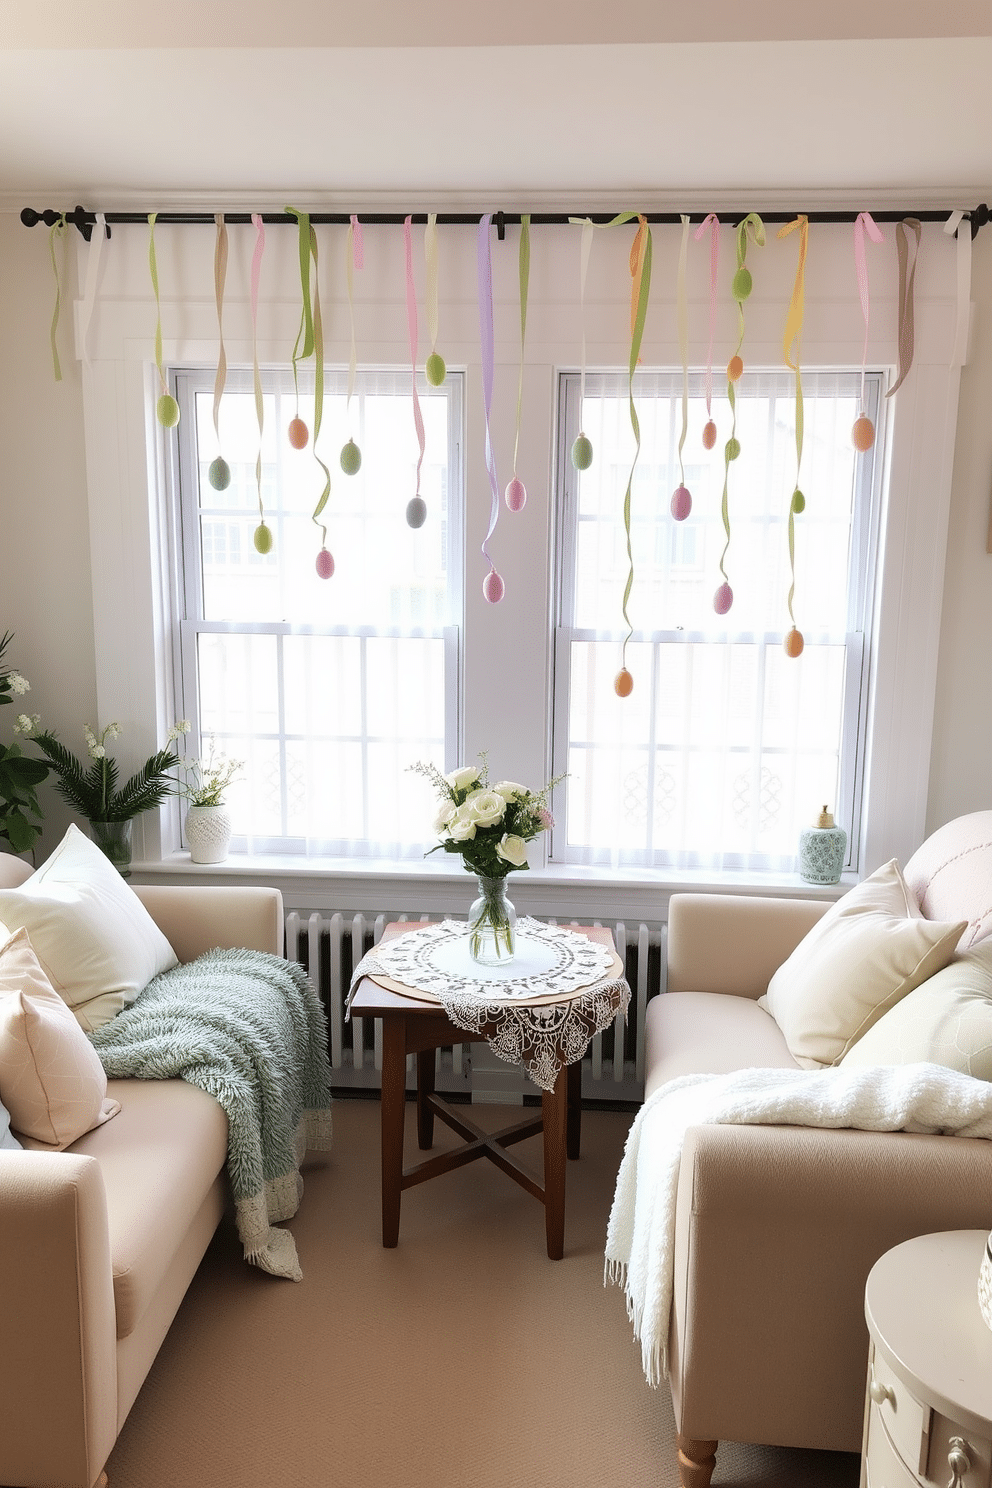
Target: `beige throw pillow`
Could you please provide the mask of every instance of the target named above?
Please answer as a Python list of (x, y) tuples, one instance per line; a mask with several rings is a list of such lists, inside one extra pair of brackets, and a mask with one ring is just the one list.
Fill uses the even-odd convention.
[(0, 948), (0, 1100), (9, 1113), (13, 1132), (60, 1150), (120, 1110), (119, 1102), (107, 1098), (107, 1078), (99, 1058), (70, 1010), (50, 985), (33, 951), (27, 931), (19, 928)]
[(83, 1030), (92, 1031), (115, 1016), (155, 975), (177, 964), (176, 954), (139, 899), (98, 847), (74, 826), (70, 826), (63, 840), (44, 864), (17, 889), (0, 889), (0, 922), (13, 929), (22, 927), (28, 930), (34, 951), (51, 984), (72, 1009)]
[(837, 1064), (857, 1040), (900, 999), (947, 964), (968, 921), (932, 922), (922, 918), (907, 888), (897, 861), (892, 860), (836, 901), (774, 975), (760, 1003), (776, 1020), (797, 1063), (806, 1069)]
[(842, 1065), (858, 1067), (923, 1062), (935, 1063), (992, 1082), (992, 940), (978, 944), (921, 984), (883, 1015), (843, 1057)]

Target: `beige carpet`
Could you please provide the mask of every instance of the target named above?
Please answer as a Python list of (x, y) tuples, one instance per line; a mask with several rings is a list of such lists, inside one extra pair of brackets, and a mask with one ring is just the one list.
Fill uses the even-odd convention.
[[(231, 1226), (221, 1227), (107, 1463), (111, 1488), (318, 1488), (369, 1484), (376, 1488), (670, 1488), (677, 1483), (670, 1398), (646, 1386), (620, 1289), (603, 1286), (603, 1243), (613, 1188), (630, 1116), (598, 1111), (583, 1113), (583, 1158), (569, 1165), (565, 1260), (551, 1263), (545, 1255), (542, 1206), (487, 1162), (476, 1163), (404, 1193), (399, 1248), (383, 1251), (379, 1228), (378, 1103), (343, 1099), (334, 1103), (335, 1150), (321, 1166), (308, 1167), (303, 1205), (292, 1222), (305, 1279), (300, 1285), (270, 1278), (245, 1265)], [(856, 1488), (858, 1457), (721, 1444), (713, 1484), (741, 1488)], [(473, 1112), (482, 1125), (504, 1125), (518, 1113), (486, 1106)], [(539, 1171), (541, 1142), (536, 1138), (514, 1149)], [(439, 1144), (456, 1140), (442, 1128)]]

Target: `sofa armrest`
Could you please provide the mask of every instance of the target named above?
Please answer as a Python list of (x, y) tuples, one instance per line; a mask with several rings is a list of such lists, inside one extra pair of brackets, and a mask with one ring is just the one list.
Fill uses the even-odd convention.
[(668, 923), (668, 991), (720, 992), (756, 998), (767, 992), (768, 980), (830, 906), (830, 902), (754, 896), (686, 893), (671, 896)]
[(284, 952), (283, 903), (280, 891), (274, 888), (253, 886), (135, 885), (134, 890), (174, 949), (180, 962), (187, 963), (210, 949), (243, 947), (282, 956)]
[(680, 1432), (702, 1440), (727, 1439), (848, 1451), (860, 1451), (869, 1340), (864, 1315), (864, 1285), (873, 1263), (891, 1247), (919, 1234), (962, 1228), (992, 1229), (992, 1141), (952, 1136), (793, 1127), (710, 1125), (689, 1129), (684, 1142), (677, 1198), (674, 1301), (671, 1332), (672, 1390)]
[(0, 1396), (3, 1424), (0, 1434), (0, 1483), (58, 1483), (70, 1488), (91, 1488), (113, 1447), (118, 1431), (116, 1328), (105, 1188), (99, 1163), (90, 1156), (56, 1152), (0, 1151), (0, 1337)]

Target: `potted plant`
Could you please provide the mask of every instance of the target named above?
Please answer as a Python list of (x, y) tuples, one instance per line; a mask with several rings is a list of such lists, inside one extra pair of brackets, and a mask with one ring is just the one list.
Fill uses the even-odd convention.
[[(216, 752), (214, 741), (211, 737), (207, 755), (202, 758), (183, 759), (179, 760), (180, 779), (178, 790), (189, 801), (184, 826), (192, 862), (204, 864), (218, 863), (225, 860), (229, 848), (232, 826), (224, 795), (225, 790), (243, 769), (244, 763)], [(188, 723), (181, 731), (188, 731)]]
[[(120, 724), (112, 721), (97, 735), (88, 726), (84, 727), (89, 763), (85, 765), (60, 742), (52, 731), (46, 729), (32, 737), (45, 756), (60, 793), (88, 823), (94, 840), (124, 876), (129, 876), (131, 861), (131, 831), (133, 817), (158, 806), (176, 790), (176, 781), (170, 773), (180, 761), (170, 746), (156, 753), (118, 789), (118, 771), (116, 763), (107, 753), (106, 742), (120, 735)], [(181, 724), (168, 731), (170, 744), (185, 730)]]
[[(35, 842), (42, 829), (42, 813), (36, 795), (36, 788), (49, 774), (49, 766), (44, 762), (24, 755), (18, 743), (0, 745), (0, 842), (6, 842), (13, 853), (18, 854), (33, 850)], [(4, 664), (4, 657), (14, 634), (6, 631), (0, 640), (0, 706), (11, 704), (30, 690), (30, 684), (22, 675)], [(13, 733), (28, 736), (39, 718), (21, 713), (13, 725)]]

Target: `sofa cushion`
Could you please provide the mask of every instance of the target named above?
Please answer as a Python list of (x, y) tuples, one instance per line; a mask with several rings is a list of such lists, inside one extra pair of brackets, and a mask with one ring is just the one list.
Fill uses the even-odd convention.
[(966, 917), (969, 925), (958, 946), (961, 951), (967, 950), (992, 932), (992, 810), (984, 810), (959, 817), (939, 828), (918, 848), (905, 865), (904, 874), (907, 885), (922, 913), (933, 920)]
[(759, 1005), (767, 1009), (779, 1024), (795, 1062), (806, 1069), (837, 1064), (857, 1040), (901, 998), (949, 962), (968, 921), (931, 921), (923, 918), (909, 892), (897, 862), (892, 860), (836, 901), (774, 975)]
[(840, 1062), (845, 1066), (856, 1066), (932, 1062), (987, 1081), (992, 1080), (992, 942), (985, 941), (958, 958), (901, 999), (858, 1040)]
[(107, 1098), (107, 1080), (101, 1061), (69, 1009), (50, 984), (34, 954), (27, 931), (18, 928), (0, 947), (0, 1097), (10, 1114), (12, 1128), (23, 1137), (34, 1139), (37, 1145), (61, 1150), (93, 1127), (117, 1114), (119, 1103)]
[(772, 1016), (749, 997), (707, 992), (685, 992), (664, 993), (649, 1000), (645, 1017), (645, 1099), (665, 1082), (680, 1075), (700, 1073), (725, 1073), (745, 1067), (796, 1068), (796, 1063), (790, 1054), (784, 1037)]
[(27, 928), (36, 954), (52, 986), (72, 1009), (83, 1030), (91, 1031), (115, 1016), (156, 975), (177, 963), (174, 951), (137, 896), (98, 847), (74, 826), (70, 826), (63, 840), (44, 864), (17, 888), (0, 889), (0, 921), (11, 928)]
[(112, 1122), (81, 1137), (70, 1151), (93, 1156), (100, 1163), (106, 1191), (118, 1339), (129, 1335), (141, 1319), (211, 1188), (223, 1173), (227, 1152), (227, 1119), (222, 1107), (211, 1096), (181, 1080), (110, 1080), (107, 1091), (121, 1102), (121, 1114)]

